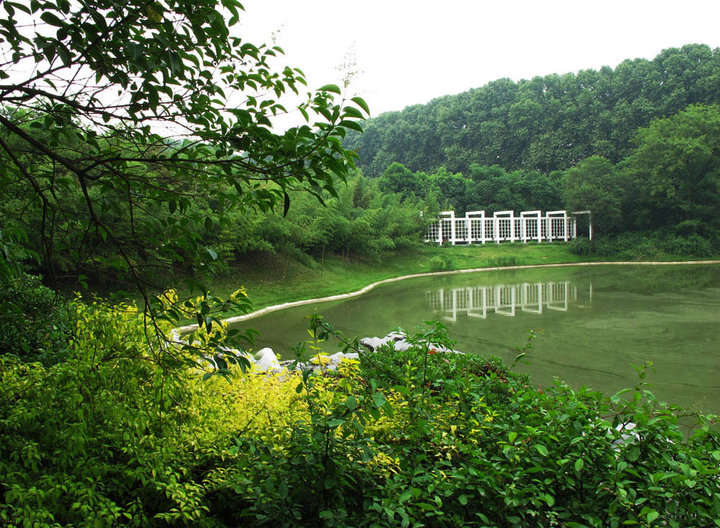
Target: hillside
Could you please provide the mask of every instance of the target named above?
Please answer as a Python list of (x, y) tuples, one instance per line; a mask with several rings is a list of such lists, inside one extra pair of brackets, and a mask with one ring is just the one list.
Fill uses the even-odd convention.
[(507, 170), (523, 169), (536, 170), (546, 174), (573, 166), (576, 162), (594, 155), (600, 155), (615, 163), (626, 157), (633, 145), (633, 139), (638, 128), (648, 126), (652, 120), (673, 115), (690, 105), (720, 103), (720, 49), (712, 49), (706, 45), (691, 44), (678, 48), (666, 49), (652, 60), (638, 59), (624, 61), (615, 68), (603, 67), (599, 71), (588, 69), (577, 73), (553, 74), (517, 82), (501, 79), (460, 94), (441, 97), (423, 105), (410, 106), (401, 111), (383, 114), (365, 124), (365, 134), (350, 134), (344, 144), (360, 154), (359, 166), (366, 176), (379, 177), (392, 162), (400, 162), (411, 170), (432, 172), (442, 167), (452, 172), (467, 172), (471, 164), (498, 165)]

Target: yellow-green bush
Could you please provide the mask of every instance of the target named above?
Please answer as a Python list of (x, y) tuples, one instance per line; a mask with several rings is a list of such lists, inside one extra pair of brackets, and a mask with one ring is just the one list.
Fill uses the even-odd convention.
[[(711, 419), (703, 418), (692, 437), (683, 439), (674, 410), (656, 402), (640, 383), (631, 397), (608, 399), (589, 391), (576, 392), (560, 383), (541, 392), (527, 385), (527, 378), (508, 372), (499, 362), (470, 355), (434, 354), (422, 342), (407, 352), (384, 351), (341, 366), (339, 372), (259, 373), (228, 364), (228, 377), (212, 376), (198, 357), (215, 355), (224, 330), (194, 339), (196, 347), (149, 338), (142, 313), (131, 306), (76, 305), (76, 338), (66, 361), (48, 368), (7, 357), (0, 361), (0, 524), (36, 526), (196, 525), (203, 526), (457, 526), (474, 523), (483, 526), (619, 526), (630, 523), (648, 526), (711, 526), (720, 516), (720, 439)], [(616, 428), (635, 424), (630, 440)], [(169, 334), (171, 324), (157, 320), (158, 330)], [(437, 325), (427, 332), (440, 339), (444, 331)]]
[[(202, 373), (187, 365), (197, 360), (192, 355), (212, 350), (195, 350), (157, 338), (148, 340), (148, 331), (158, 330), (169, 336), (171, 324), (156, 320), (157, 328), (146, 328), (143, 314), (131, 306), (86, 305), (78, 302), (75, 306), (77, 324), (67, 361), (49, 368), (25, 364), (10, 358), (0, 359), (0, 493), (5, 497), (0, 506), (0, 519), (10, 524), (111, 526), (120, 523), (142, 526), (157, 520), (195, 522), (208, 516), (204, 500), (205, 487), (200, 476), (230, 457), (231, 434), (252, 424), (251, 415), (261, 419), (255, 430), (267, 430), (268, 416), (282, 416), (288, 408), (288, 400), (274, 399), (258, 389), (260, 382), (266, 390), (274, 385), (252, 375), (233, 385), (221, 378), (202, 382)], [(265, 412), (260, 412), (259, 394), (265, 394)]]
[(215, 355), (214, 344), (224, 336), (222, 327), (211, 335), (195, 335), (192, 347), (162, 339), (171, 334), (171, 323), (158, 320), (148, 329), (143, 313), (133, 306), (74, 303), (76, 324), (67, 362), (47, 368), (8, 357), (0, 359), (0, 496), (0, 523), (46, 526), (113, 526), (119, 524), (142, 526), (158, 522), (212, 524), (219, 506), (212, 501), (224, 483), (241, 478), (247, 454), (237, 447), (248, 438), (278, 457), (293, 450), (293, 437), (304, 428), (312, 428), (314, 417), (332, 414), (331, 408), (347, 398), (352, 376), (312, 379), (312, 400), (297, 386), (310, 387), (299, 373), (242, 372), (239, 365), (229, 367), (230, 377), (204, 376), (211, 367), (199, 357)]

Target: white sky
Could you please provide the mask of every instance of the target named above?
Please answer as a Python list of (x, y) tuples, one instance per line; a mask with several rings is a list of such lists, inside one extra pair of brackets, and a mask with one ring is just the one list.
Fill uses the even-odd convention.
[(458, 93), (504, 77), (519, 80), (545, 74), (575, 72), (582, 69), (598, 69), (604, 65), (614, 67), (627, 58), (652, 58), (664, 49), (691, 43), (705, 43), (714, 48), (720, 47), (720, 0), (436, 0), (431, 2), (426, 0), (244, 0), (245, 11), (239, 30), (242, 37), (254, 43), (271, 42), (274, 34), (286, 53), (281, 63), (303, 69), (312, 89), (327, 83), (341, 84), (344, 76), (338, 69), (348, 55), (354, 54), (359, 72), (348, 89), (350, 94), (363, 96), (370, 106), (373, 116), (413, 104), (425, 103), (438, 96)]

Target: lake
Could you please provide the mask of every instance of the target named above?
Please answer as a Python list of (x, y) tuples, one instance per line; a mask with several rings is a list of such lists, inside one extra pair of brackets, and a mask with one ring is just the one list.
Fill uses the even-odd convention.
[[(236, 325), (242, 328), (255, 328), (261, 332), (255, 348), (268, 346), (285, 358), (292, 357), (291, 346), (307, 338), (307, 315), (316, 311), (349, 337), (382, 336), (397, 326), (411, 333), (425, 320), (442, 320), (457, 343), (456, 349), (464, 352), (498, 356), (510, 363), (517, 353), (516, 348), (525, 345), (530, 330), (535, 328), (534, 350), (526, 357), (530, 364), (518, 366), (518, 370), (529, 373), (532, 382), (546, 386), (557, 376), (576, 388), (584, 385), (610, 394), (635, 384), (638, 378), (632, 366), (651, 361), (656, 372), (647, 375), (651, 390), (662, 400), (720, 414), (720, 265), (668, 265), (664, 266), (602, 265), (491, 271), (415, 278), (379, 286), (360, 297), (297, 307), (270, 313)], [(333, 352), (338, 348), (331, 346), (327, 350)]]

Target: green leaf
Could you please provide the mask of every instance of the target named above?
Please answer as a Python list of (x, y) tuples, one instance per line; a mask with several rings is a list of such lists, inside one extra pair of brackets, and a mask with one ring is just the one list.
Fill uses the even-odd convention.
[(284, 197), (283, 218), (287, 217), (290, 207), (290, 199), (288, 193), (283, 191)]
[(382, 392), (375, 392), (373, 395), (373, 401), (376, 407), (381, 407), (387, 402), (386, 398)]
[(360, 111), (353, 107), (345, 107), (343, 111), (343, 117), (347, 117), (354, 118), (363, 119), (363, 116)]
[(318, 89), (318, 91), (330, 92), (338, 94), (341, 94), (341, 90), (338, 85), (334, 84), (327, 84)]
[(583, 468), (584, 466), (584, 462), (582, 458), (578, 458), (575, 463), (574, 466), (576, 472), (580, 472)]
[(342, 120), (338, 125), (340, 127), (346, 128), (357, 131), (361, 133), (365, 132), (364, 131), (361, 124), (357, 122), (353, 121), (346, 120)]
[(659, 517), (659, 513), (655, 510), (650, 510), (647, 514), (647, 521), (648, 523), (652, 523), (653, 521)]
[(358, 402), (355, 396), (353, 395), (349, 395), (346, 400), (345, 404), (348, 409), (348, 410), (353, 411), (357, 408), (358, 404)]
[(535, 444), (535, 447), (538, 452), (543, 456), (548, 456), (549, 453), (547, 447), (542, 444)]
[(64, 22), (54, 14), (52, 12), (46, 11), (40, 17), (43, 21), (53, 26), (60, 27), (64, 26)]
[(629, 451), (626, 457), (628, 461), (635, 462), (633, 461), (639, 460), (638, 459), (640, 455), (640, 451), (639, 447), (635, 446), (634, 445)]
[(351, 102), (352, 101), (364, 110), (368, 115), (369, 117), (370, 113), (370, 110), (368, 105), (363, 98), (359, 97), (355, 97), (351, 98)]

